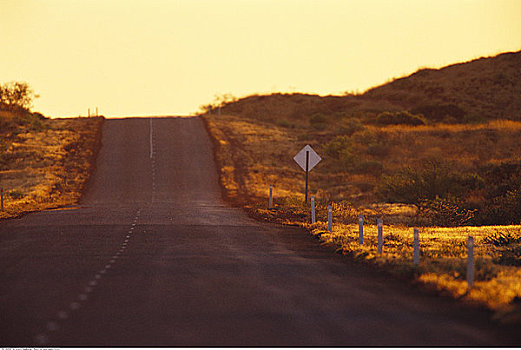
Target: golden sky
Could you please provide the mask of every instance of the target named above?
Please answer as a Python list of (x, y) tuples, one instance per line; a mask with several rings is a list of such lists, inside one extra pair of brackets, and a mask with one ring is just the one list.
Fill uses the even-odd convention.
[(346, 91), (363, 91), (370, 87), (384, 83), (391, 78), (412, 73), (420, 67), (437, 67), (507, 51), (521, 50), (521, 0), (0, 0), (0, 83), (14, 80), (28, 82), (41, 97), (34, 102), (34, 109), (48, 116), (72, 116), (85, 115), (97, 106), (104, 116), (184, 115), (196, 112), (199, 106), (213, 100), (215, 94), (230, 93), (239, 97), (254, 93), (268, 93), (273, 91), (327, 94), (340, 94)]

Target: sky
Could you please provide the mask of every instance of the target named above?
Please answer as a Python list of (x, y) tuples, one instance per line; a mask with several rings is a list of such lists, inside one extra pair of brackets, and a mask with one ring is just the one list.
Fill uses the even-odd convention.
[(25, 80), (40, 97), (34, 101), (33, 109), (51, 117), (82, 116), (98, 107), (100, 113), (108, 117), (166, 115), (188, 115), (196, 113), (201, 105), (212, 102), (216, 95), (229, 93), (237, 97), (275, 92), (300, 92), (324, 95), (364, 91), (394, 78), (410, 74), (423, 67), (435, 68), (484, 56), (492, 56), (502, 52), (521, 50), (521, 0), (163, 0), (0, 0), (0, 83)]

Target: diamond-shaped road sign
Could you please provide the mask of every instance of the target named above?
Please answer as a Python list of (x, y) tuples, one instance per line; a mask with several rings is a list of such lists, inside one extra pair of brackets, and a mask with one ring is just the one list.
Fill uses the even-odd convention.
[[(321, 161), (321, 157), (313, 150), (311, 146), (307, 145), (293, 158), (301, 168), (305, 171), (309, 171), (314, 167)], [(308, 168), (306, 170), (306, 153), (309, 152), (308, 164)]]

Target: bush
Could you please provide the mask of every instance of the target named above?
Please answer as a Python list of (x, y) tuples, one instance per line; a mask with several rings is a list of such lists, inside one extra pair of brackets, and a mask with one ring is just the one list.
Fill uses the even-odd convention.
[(426, 121), (422, 115), (414, 115), (406, 111), (401, 111), (399, 112), (384, 112), (378, 115), (376, 119), (377, 124), (384, 125), (410, 125), (414, 126), (425, 125)]
[(438, 197), (447, 199), (449, 195), (457, 198), (472, 191), (483, 187), (484, 183), (483, 179), (477, 175), (472, 173), (462, 173), (454, 171), (449, 163), (443, 163), (435, 161), (428, 161), (423, 169), (417, 170), (410, 168), (403, 168), (393, 175), (389, 175), (383, 176), (378, 191), (382, 199), (388, 201), (421, 205), (422, 201), (426, 200), (434, 200)]
[(419, 213), (428, 219), (432, 225), (448, 227), (453, 227), (469, 225), (474, 217), (476, 210), (472, 210), (466, 209), (461, 206), (461, 203), (451, 196), (446, 197), (448, 198), (443, 198), (437, 197), (433, 200), (425, 200), (421, 202)]
[(280, 119), (276, 121), (276, 125), (281, 127), (288, 128), (293, 128), (294, 126), (295, 125), (291, 123), (286, 119)]
[(440, 122), (452, 119), (452, 120), (461, 122), (466, 114), (464, 110), (454, 104), (435, 104), (431, 105), (424, 105), (413, 108), (411, 112), (415, 114), (419, 114), (423, 115), (425, 119), (434, 122)]
[(375, 176), (378, 177), (382, 174), (383, 170), (383, 165), (380, 161), (372, 160), (364, 160), (355, 165), (355, 171), (359, 173), (366, 174), (370, 174)]
[(314, 115), (309, 119), (309, 121), (310, 125), (315, 129), (319, 130), (323, 130), (327, 127), (327, 123), (328, 119), (322, 114), (318, 113)]
[(13, 111), (17, 111), (24, 110), (28, 111), (31, 106), (33, 99), (38, 97), (26, 82), (10, 82), (0, 85), (0, 109)]
[(521, 233), (518, 231), (504, 230), (506, 231), (500, 231), (496, 229), (494, 233), (489, 234), (481, 241), (485, 244), (489, 244), (493, 245), (497, 247), (505, 246), (518, 243), (521, 243)]
[(343, 122), (339, 129), (339, 132), (343, 134), (349, 135), (353, 135), (354, 133), (359, 132), (365, 130), (365, 128), (359, 119), (355, 118), (351, 118), (346, 121)]
[(13, 190), (7, 193), (12, 199), (18, 200), (16, 199), (21, 199), (25, 197), (24, 193), (18, 190)]
[(329, 156), (336, 159), (340, 159), (347, 154), (351, 154), (352, 150), (352, 142), (349, 136), (337, 136), (332, 140), (324, 145), (322, 149), (325, 155)]
[(354, 160), (354, 154), (352, 142), (349, 136), (336, 136), (334, 139), (323, 146), (322, 150), (324, 154), (330, 157), (340, 163), (341, 167), (345, 169), (351, 168), (353, 164)]
[(377, 157), (383, 157), (389, 154), (390, 150), (389, 146), (383, 143), (373, 143), (368, 146), (367, 151), (368, 154)]

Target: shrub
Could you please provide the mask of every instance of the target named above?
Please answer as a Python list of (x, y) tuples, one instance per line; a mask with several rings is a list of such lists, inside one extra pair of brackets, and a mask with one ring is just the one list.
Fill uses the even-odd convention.
[(424, 105), (416, 107), (410, 111), (414, 114), (419, 114), (423, 115), (425, 119), (434, 122), (440, 122), (448, 120), (452, 118), (456, 121), (462, 121), (466, 113), (463, 109), (454, 104), (431, 104), (429, 105)]
[(11, 82), (0, 85), (0, 109), (15, 111), (24, 110), (28, 111), (31, 106), (33, 99), (38, 97), (26, 82)]
[(327, 127), (327, 123), (328, 119), (323, 114), (317, 113), (318, 114), (314, 114), (309, 120), (310, 125), (315, 129), (319, 130), (323, 130)]
[(364, 160), (355, 165), (355, 171), (359, 173), (366, 174), (370, 174), (378, 177), (382, 174), (383, 170), (383, 165), (380, 161), (372, 160)]
[(491, 200), (491, 204), (487, 205), (482, 211), (480, 217), (480, 224), (501, 224), (505, 225), (518, 224), (521, 222), (521, 190), (509, 190), (505, 195), (496, 197)]
[(16, 200), (25, 197), (24, 193), (18, 190), (13, 190), (7, 193), (11, 198)]
[(352, 142), (349, 136), (338, 136), (329, 142), (324, 145), (322, 149), (325, 154), (333, 158), (338, 159), (342, 158), (346, 154), (352, 152)]
[(349, 135), (353, 135), (354, 133), (359, 132), (365, 130), (365, 128), (361, 122), (358, 118), (351, 118), (343, 122), (339, 129), (339, 132), (343, 134)]
[(323, 146), (322, 151), (323, 149), (324, 154), (328, 156), (337, 161), (337, 162), (342, 168), (347, 169), (351, 168), (353, 164), (354, 160), (354, 154), (352, 142), (349, 136), (343, 135), (345, 136), (338, 136)]
[(367, 151), (368, 154), (377, 157), (383, 157), (389, 154), (390, 150), (389, 146), (383, 143), (373, 143), (368, 146)]
[(378, 115), (376, 120), (377, 124), (384, 125), (413, 125), (411, 126), (425, 125), (426, 122), (422, 115), (414, 115), (406, 111), (401, 111), (399, 112), (384, 112)]
[(449, 163), (443, 163), (435, 161), (428, 161), (423, 169), (417, 170), (408, 167), (400, 169), (396, 174), (383, 176), (378, 191), (382, 199), (393, 202), (399, 202), (420, 205), (423, 200), (434, 200), (438, 197), (442, 198), (446, 198), (450, 195), (457, 198), (473, 190), (483, 187), (484, 183), (483, 179), (477, 175), (472, 173), (462, 173), (454, 171)]
[(280, 119), (276, 121), (276, 125), (281, 127), (288, 128), (293, 128), (294, 126), (294, 124), (292, 124), (286, 119)]
[(484, 238), (482, 242), (486, 244), (490, 244), (499, 247), (517, 243), (521, 243), (521, 234), (519, 231), (513, 232), (510, 230), (501, 231), (496, 229), (494, 233), (489, 234)]
[(462, 226), (469, 225), (474, 217), (475, 210), (471, 210), (462, 208), (461, 203), (451, 196), (446, 197), (448, 198), (443, 198), (437, 197), (433, 200), (425, 200), (420, 203), (420, 214), (429, 219), (431, 225), (450, 227)]

